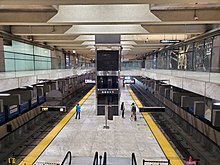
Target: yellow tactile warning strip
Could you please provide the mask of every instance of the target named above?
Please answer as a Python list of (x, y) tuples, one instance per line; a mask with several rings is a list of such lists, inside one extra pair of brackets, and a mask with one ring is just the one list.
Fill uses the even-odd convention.
[[(76, 109), (76, 106), (75, 106), (53, 129), (52, 130), (35, 148), (21, 161), (19, 165), (32, 165), (37, 159), (44, 151), (57, 135), (67, 123), (75, 113)], [(93, 92), (95, 89), (95, 87), (93, 87), (81, 100), (79, 103), (81, 106), (84, 103)]]
[[(171, 165), (184, 165), (183, 163), (177, 154), (168, 141), (160, 130), (151, 117), (147, 112), (142, 113), (142, 114), (145, 120), (152, 132), (159, 144), (167, 158), (170, 160)], [(136, 96), (130, 88), (129, 86), (128, 89), (128, 90), (133, 99), (138, 107), (138, 108), (142, 107), (142, 105)]]

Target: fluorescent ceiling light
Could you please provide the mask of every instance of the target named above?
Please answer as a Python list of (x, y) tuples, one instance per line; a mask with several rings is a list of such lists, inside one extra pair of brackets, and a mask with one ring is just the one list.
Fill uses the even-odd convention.
[(213, 105), (220, 106), (220, 102), (215, 102), (217, 103), (213, 103)]
[(161, 20), (151, 13), (150, 9), (149, 4), (119, 4), (117, 5), (60, 5), (59, 8), (58, 13), (49, 20), (48, 23), (58, 23), (62, 24), (69, 23), (103, 23), (101, 24), (108, 23), (136, 23), (157, 22), (161, 22)]
[(177, 43), (181, 42), (181, 40), (160, 40), (160, 43)]
[(43, 87), (45, 85), (41, 84), (39, 84), (35, 86), (39, 87)]
[(126, 24), (124, 25), (73, 25), (70, 29), (65, 32), (65, 34), (145, 34), (149, 32), (140, 25), (138, 24)]
[(0, 96), (10, 96), (12, 94), (9, 94), (1, 93)]
[(18, 87), (21, 89), (26, 89), (28, 87)]

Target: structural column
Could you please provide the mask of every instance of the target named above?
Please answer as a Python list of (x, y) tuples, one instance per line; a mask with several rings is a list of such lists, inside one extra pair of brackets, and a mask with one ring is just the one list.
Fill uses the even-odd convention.
[(3, 38), (0, 37), (0, 72), (4, 72), (5, 70), (5, 66), (4, 53), (4, 45)]

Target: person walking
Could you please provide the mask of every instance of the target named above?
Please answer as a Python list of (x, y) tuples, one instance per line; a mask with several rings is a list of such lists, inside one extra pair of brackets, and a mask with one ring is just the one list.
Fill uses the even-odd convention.
[(123, 120), (125, 118), (124, 115), (125, 109), (124, 102), (122, 102), (121, 106), (122, 116)]
[(76, 115), (75, 119), (77, 119), (77, 116), (79, 116), (78, 119), (80, 119), (80, 114), (81, 108), (79, 104), (77, 104), (76, 109)]
[(136, 107), (134, 103), (132, 103), (131, 106), (131, 120), (137, 121), (135, 120), (137, 120), (136, 113)]

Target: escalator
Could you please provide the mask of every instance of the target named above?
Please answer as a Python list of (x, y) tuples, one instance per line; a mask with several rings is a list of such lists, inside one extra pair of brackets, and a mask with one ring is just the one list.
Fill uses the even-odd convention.
[(62, 165), (137, 165), (137, 163), (136, 158), (134, 153), (132, 153), (132, 157), (109, 157), (107, 160), (107, 154), (108, 153), (104, 152), (104, 156), (98, 154), (98, 152), (95, 153), (94, 157), (78, 157), (72, 156), (71, 152), (69, 151), (68, 151), (64, 158), (64, 159), (61, 164)]

